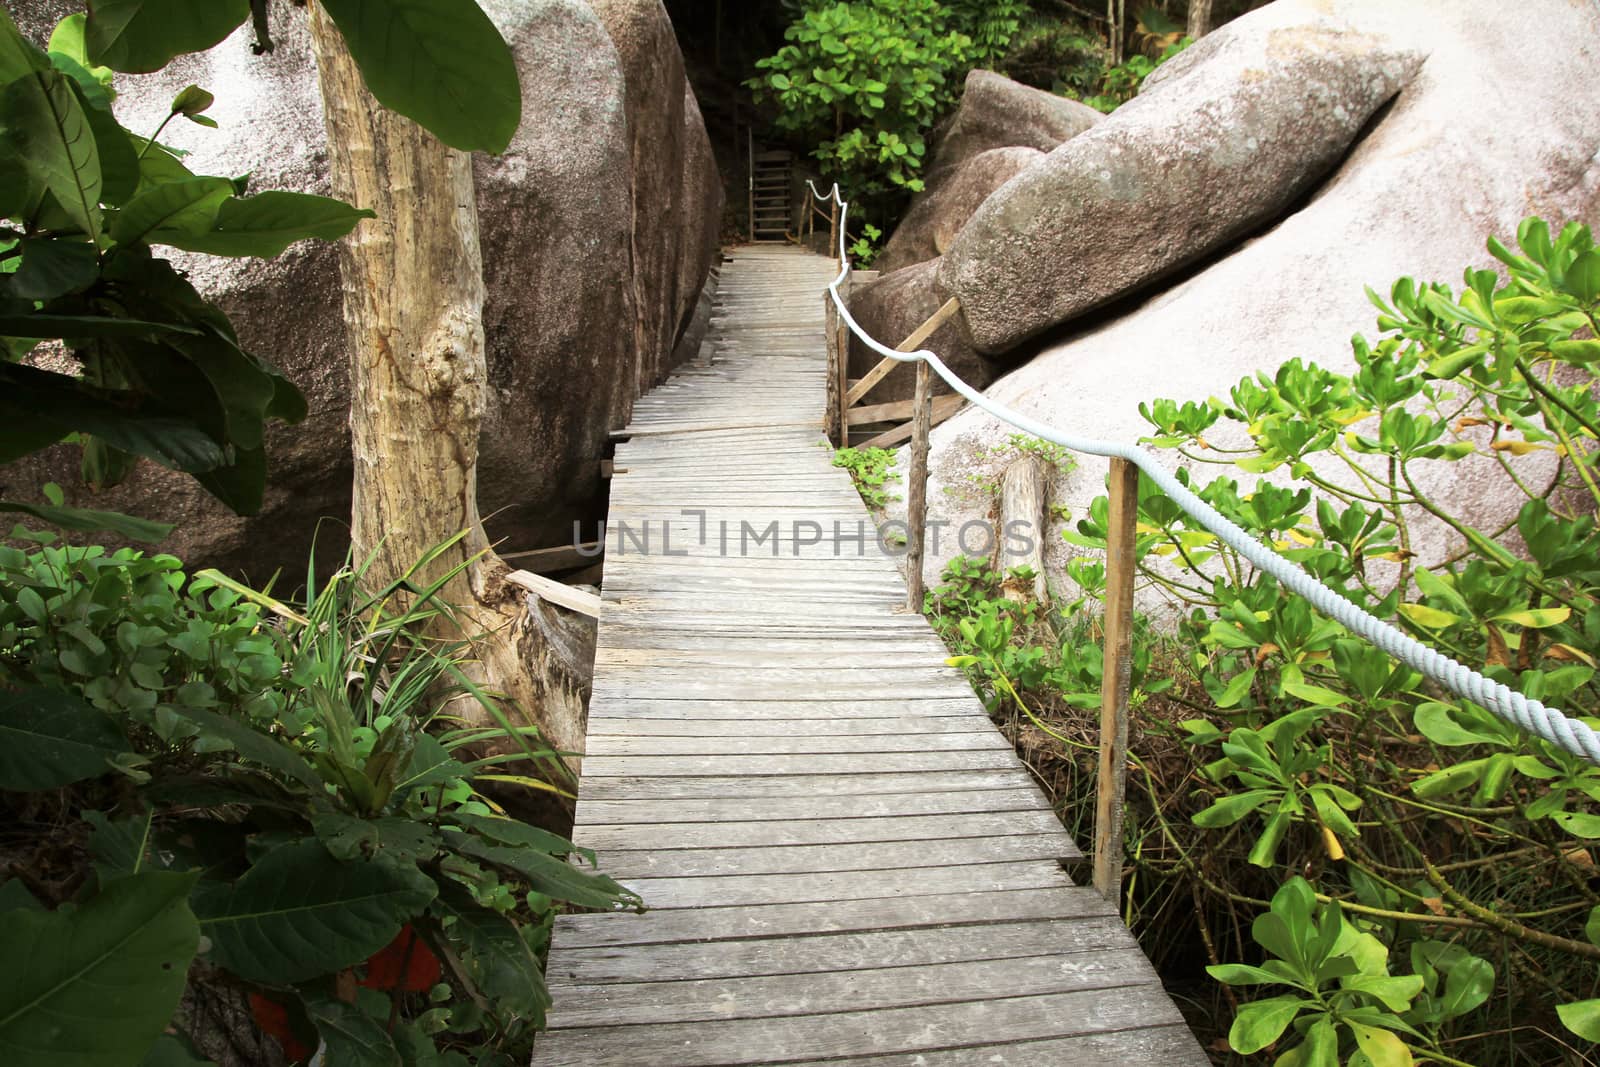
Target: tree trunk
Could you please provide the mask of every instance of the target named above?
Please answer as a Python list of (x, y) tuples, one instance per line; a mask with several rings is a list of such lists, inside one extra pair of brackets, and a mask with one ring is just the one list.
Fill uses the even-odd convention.
[(1187, 34), (1197, 40), (1211, 30), (1212, 0), (1189, 0)]
[[(376, 212), (340, 244), (340, 264), (349, 365), (354, 476), (351, 536), (355, 560), (371, 559), (370, 580), (380, 586), (400, 577), (431, 549), (465, 529), (467, 536), (417, 577), (430, 582), (471, 556), (479, 557), (442, 589), (442, 598), (458, 608), (461, 633), (472, 638), (482, 683), (512, 699), (552, 746), (576, 751), (584, 739), (584, 700), (590, 659), (583, 654), (588, 622), (574, 624), (504, 580), (509, 569), (488, 549), (475, 498), (478, 439), (486, 397), (486, 360), (482, 315), (485, 295), (470, 155), (447, 147), (409, 119), (384, 109), (371, 97), (333, 21), (313, 2), (310, 13), (311, 33), (320, 78), (334, 195)], [(458, 711), (485, 717), (475, 705)]]

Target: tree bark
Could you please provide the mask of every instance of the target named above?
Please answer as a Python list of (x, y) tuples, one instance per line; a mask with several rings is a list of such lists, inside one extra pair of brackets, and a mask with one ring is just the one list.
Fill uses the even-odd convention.
[(1187, 35), (1197, 40), (1203, 36), (1211, 30), (1212, 0), (1189, 0), (1187, 27)]
[[(368, 578), (380, 587), (404, 575), (425, 553), (464, 530), (467, 536), (415, 577), (430, 583), (467, 559), (474, 561), (441, 590), (441, 598), (457, 608), (460, 633), (473, 641), (481, 682), (512, 699), (552, 746), (576, 751), (583, 743), (588, 664), (583, 643), (593, 626), (570, 620), (505, 581), (508, 569), (489, 549), (475, 500), (478, 438), (485, 405), (487, 368), (482, 318), (485, 295), (470, 155), (447, 147), (409, 119), (382, 108), (371, 96), (333, 21), (313, 2), (310, 9), (311, 36), (318, 65), (334, 195), (376, 212), (340, 244), (340, 267), (349, 366), (354, 477), (351, 534), (355, 560), (372, 559)], [(484, 713), (474, 705), (455, 710), (483, 719)]]

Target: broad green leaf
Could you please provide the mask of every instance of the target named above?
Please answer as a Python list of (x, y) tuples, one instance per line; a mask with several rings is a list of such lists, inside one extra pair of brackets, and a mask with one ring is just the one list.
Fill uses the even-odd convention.
[(0, 336), (43, 339), (86, 339), (116, 337), (141, 337), (159, 334), (196, 333), (192, 327), (127, 318), (104, 316), (36, 314), (0, 314)]
[(1397, 609), (1401, 614), (1414, 623), (1427, 629), (1437, 630), (1462, 621), (1460, 616), (1424, 605), (1412, 603), (1400, 603)]
[(1600, 299), (1600, 253), (1593, 251), (1587, 251), (1575, 258), (1566, 271), (1565, 288), (1583, 303), (1588, 304)]
[(1219, 964), (1206, 967), (1208, 974), (1219, 981), (1229, 985), (1285, 984), (1285, 979), (1281, 976), (1259, 967), (1241, 964)]
[(95, 861), (94, 866), (103, 886), (116, 878), (139, 873), (148, 860), (153, 812), (147, 809), (142, 815), (112, 821), (99, 811), (85, 811), (82, 817), (95, 829), (89, 836), (89, 850)]
[(1195, 825), (1208, 828), (1222, 827), (1232, 825), (1259, 807), (1281, 796), (1281, 791), (1273, 789), (1254, 789), (1243, 792), (1225, 795), (1206, 808), (1196, 813), (1192, 818)]
[(1600, 1042), (1600, 998), (1557, 1005), (1556, 1011), (1560, 1020), (1567, 1029), (1588, 1041)]
[(181, 114), (192, 119), (200, 115), (215, 103), (214, 95), (197, 85), (190, 84), (176, 95), (170, 106), (171, 114)]
[(79, 697), (60, 690), (37, 687), (0, 693), (0, 789), (30, 791), (56, 788), (109, 772), (109, 760), (130, 747), (122, 732), (108, 716)]
[(45, 70), (49, 65), (47, 57), (21, 35), (5, 6), (0, 4), (0, 85), (7, 84), (30, 73)]
[(1412, 1001), (1423, 988), (1423, 977), (1415, 975), (1399, 976), (1360, 974), (1341, 979), (1341, 986), (1346, 989), (1357, 991), (1373, 997), (1395, 1012), (1402, 1012), (1408, 1009)]
[(90, 60), (125, 73), (147, 73), (159, 69), (177, 55), (208, 49), (223, 40), (250, 15), (249, 0), (90, 0), (85, 39)]
[(1312, 1002), (1295, 995), (1285, 995), (1251, 1003), (1242, 1007), (1230, 1028), (1228, 1040), (1234, 1051), (1248, 1055), (1273, 1044), (1301, 1011), (1313, 1006)]
[(210, 229), (202, 231), (160, 231), (151, 235), (149, 240), (196, 252), (235, 257), (251, 256), (274, 257), (296, 241), (312, 238), (331, 240), (344, 236), (362, 219), (376, 217), (373, 211), (356, 209), (339, 200), (302, 193), (270, 191), (246, 198), (232, 198), (223, 202)]
[(233, 185), (228, 179), (217, 177), (199, 177), (155, 186), (136, 196), (121, 209), (111, 227), (109, 236), (120, 245), (128, 245), (143, 241), (170, 243), (170, 237), (186, 232), (198, 233), (212, 227), (222, 203), (233, 194)]
[(237, 514), (247, 516), (258, 513), (263, 502), (266, 473), (266, 458), (264, 450), (258, 447), (253, 449), (235, 448), (235, 463), (219, 466), (208, 470), (194, 472), (194, 478), (210, 492)]
[(1505, 743), (1505, 737), (1465, 727), (1453, 717), (1452, 713), (1456, 710), (1453, 706), (1437, 702), (1424, 702), (1414, 710), (1414, 720), (1418, 731), (1435, 743), (1451, 747), (1483, 743), (1500, 745)]
[(1280, 685), (1281, 691), (1319, 707), (1337, 707), (1349, 702), (1350, 696), (1321, 686), (1286, 679)]
[(169, 710), (201, 727), (201, 736), (216, 741), (226, 741), (242, 757), (267, 767), (306, 786), (315, 794), (322, 794), (324, 784), (306, 760), (289, 744), (265, 733), (243, 721), (203, 709), (172, 703)]
[(586, 856), (593, 862), (593, 851), (586, 849), (579, 849), (570, 840), (513, 818), (491, 817), (468, 815), (454, 815), (453, 821), (494, 841), (509, 845), (533, 847), (557, 856), (563, 856), (576, 852)]
[(1555, 626), (1567, 621), (1571, 614), (1571, 609), (1567, 607), (1556, 607), (1513, 611), (1494, 616), (1491, 621), (1509, 623), (1529, 628), (1541, 629)]
[(25, 300), (47, 301), (88, 287), (98, 278), (98, 255), (94, 246), (86, 242), (63, 239), (30, 238), (20, 241), (21, 263), (11, 278), (10, 287), (12, 295)]
[(1600, 815), (1571, 811), (1561, 811), (1550, 814), (1550, 819), (1567, 832), (1576, 837), (1592, 840), (1600, 838)]
[(1432, 773), (1412, 783), (1412, 792), (1419, 797), (1430, 798), (1447, 795), (1461, 790), (1481, 779), (1487, 770), (1488, 759), (1484, 758), (1453, 765)]
[(54, 912), (32, 911), (10, 912), (0, 930), (0, 958), (7, 960), (7, 979), (0, 987), (0, 1061), (31, 1067), (125, 1067), (138, 1062), (169, 1022), (185, 986), (189, 966), (198, 945), (199, 929), (186, 900), (196, 876), (163, 872), (150, 872), (115, 880), (75, 909)]
[(93, 64), (89, 58), (85, 41), (87, 15), (82, 12), (77, 12), (62, 19), (53, 30), (47, 45), (48, 52), (65, 56), (78, 64), (93, 78), (103, 85), (109, 85), (114, 74), (110, 68)]
[(1466, 1014), (1486, 1003), (1494, 988), (1494, 968), (1487, 960), (1473, 956), (1455, 962), (1446, 975), (1444, 994), (1438, 999), (1443, 1019), (1452, 1019)]
[(1373, 1067), (1412, 1067), (1414, 1060), (1411, 1052), (1398, 1035), (1389, 1030), (1349, 1021), (1349, 1026), (1355, 1037), (1360, 1051), (1367, 1056)]
[(278, 986), (329, 974), (364, 961), (393, 940), (403, 924), (421, 912), (438, 892), (433, 880), (410, 865), (384, 860), (344, 862), (335, 859), (319, 841), (306, 839), (272, 848), (232, 886), (209, 885), (196, 895), (195, 908), (205, 934), (213, 941), (212, 960), (244, 979)]
[(533, 848), (490, 845), (463, 834), (447, 834), (447, 841), (464, 855), (515, 871), (522, 876), (535, 891), (556, 899), (587, 907), (610, 909), (622, 905), (634, 906), (640, 903), (637, 896), (606, 876), (588, 872)]
[(194, 422), (139, 403), (118, 402), (111, 395), (92, 389), (79, 380), (27, 367), (0, 365), (0, 418), (7, 423), (7, 434), (0, 438), (0, 463), (30, 452), (29, 439), (49, 443), (75, 431), (93, 434), (124, 451), (151, 459), (174, 469), (193, 471), (213, 467), (222, 461), (221, 447)]
[(1215, 705), (1220, 709), (1229, 709), (1238, 705), (1249, 692), (1257, 674), (1256, 668), (1251, 668), (1231, 678), (1220, 694), (1214, 698)]
[(430, 908), (444, 922), (444, 935), (455, 944), (470, 978), (482, 993), (497, 1002), (505, 1013), (535, 1019), (542, 1018), (550, 1003), (541, 968), (515, 925), (500, 913), (475, 905), (460, 892), (448, 889)]
[(1553, 341), (1548, 346), (1552, 354), (1563, 361), (1576, 364), (1587, 364), (1600, 360), (1600, 339), (1588, 339)]
[(323, 7), (341, 32), (369, 90), (381, 104), (416, 121), (447, 145), (466, 151), (503, 152), (509, 144), (521, 118), (521, 96), (514, 59), (502, 36), (477, 4), (451, 0), (324, 0)]
[(109, 111), (87, 106), (85, 112), (99, 154), (102, 178), (101, 199), (104, 203), (119, 207), (127, 203), (137, 192), (141, 177), (141, 163), (132, 136), (116, 120)]
[(17, 152), (26, 170), (53, 195), (70, 220), (86, 234), (97, 241), (101, 230), (102, 171), (95, 135), (70, 79), (56, 70), (31, 72), (9, 84), (0, 95), (0, 123), (7, 128), (0, 140), (0, 151)]
[(381, 1022), (354, 1005), (332, 998), (306, 997), (306, 1012), (324, 1043), (324, 1053), (319, 1062), (325, 1067), (402, 1067), (402, 1059), (387, 1030), (386, 1020)]

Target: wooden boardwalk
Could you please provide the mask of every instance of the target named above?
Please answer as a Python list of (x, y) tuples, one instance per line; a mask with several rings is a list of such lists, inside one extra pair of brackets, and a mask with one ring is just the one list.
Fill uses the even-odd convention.
[(744, 246), (725, 265), (713, 331), (700, 357), (640, 401), (617, 449), (593, 696), (574, 840), (597, 851), (603, 869), (643, 895), (649, 913), (569, 915), (557, 920), (547, 974), (555, 1006), (534, 1058), (537, 1065), (917, 1065), (1206, 1064), (1206, 1059), (1132, 937), (1094, 889), (1073, 885), (1058, 862), (1080, 854), (922, 616), (903, 611), (904, 587), (893, 559), (879, 552), (868, 513), (819, 434), (826, 368), (821, 293), (833, 270), (830, 261), (779, 246)]

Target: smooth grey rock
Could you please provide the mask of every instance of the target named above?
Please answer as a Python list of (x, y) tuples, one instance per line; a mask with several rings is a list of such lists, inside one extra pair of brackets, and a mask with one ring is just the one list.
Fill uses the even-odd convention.
[(1044, 156), (1040, 150), (1025, 145), (986, 150), (956, 166), (930, 176), (926, 190), (916, 196), (874, 264), (888, 273), (942, 255), (966, 223), (991, 193)]
[[(1309, 201), (1267, 231), (1080, 335), (1045, 348), (1035, 359), (989, 386), (989, 397), (1072, 434), (1130, 443), (1151, 432), (1137, 406), (1156, 397), (1199, 401), (1226, 393), (1240, 379), (1300, 357), (1349, 374), (1354, 368), (1349, 339), (1353, 333), (1378, 334), (1365, 286), (1385, 291), (1401, 275), (1460, 286), (1463, 267), (1497, 268), (1484, 243), (1490, 234), (1511, 241), (1522, 218), (1536, 212), (1553, 223), (1600, 218), (1600, 24), (1600, 9), (1591, 4), (1506, 5), (1493, 0), (1279, 0), (1230, 24), (1241, 32), (1257, 21), (1281, 28), (1331, 13), (1429, 57), (1396, 102)], [(975, 474), (997, 473), (992, 454), (1015, 430), (971, 408), (934, 430), (928, 499), (931, 518), (959, 525), (987, 515), (990, 499), (960, 494)], [(1516, 514), (1522, 496), (1508, 492), (1494, 460), (1483, 456), (1418, 468), (1428, 493), (1482, 529), (1494, 529)], [(1092, 498), (1104, 492), (1105, 461), (1080, 455), (1078, 469), (1057, 481), (1050, 498), (1078, 520)], [(1420, 562), (1436, 561), (1460, 546), (1458, 536), (1436, 524), (1418, 523), (1412, 534)], [(1064, 582), (1062, 567), (1071, 549), (1052, 532), (1047, 559), (1052, 583)], [(957, 550), (948, 536), (926, 563), (930, 582)], [(1183, 91), (1216, 57), (1159, 90)], [(1542, 40), (1563, 42), (1530, 65), (1529, 49)], [(1208, 480), (1226, 469), (1199, 466), (1196, 475)], [(1525, 477), (1538, 484), (1539, 468), (1523, 465)], [(1164, 450), (1161, 460), (1176, 467), (1179, 458)], [(1246, 487), (1256, 478), (1235, 472)]]
[(1124, 105), (1099, 125), (1063, 144), (986, 201), (945, 254), (939, 281), (959, 297), (973, 344), (993, 353), (1144, 285), (1273, 220), (1338, 162), (1370, 116), (1412, 78), (1426, 52), (1395, 46), (1332, 17), (1315, 17), (1287, 24), (1273, 18), (1239, 20), (1220, 28), (1211, 58)]
[[(515, 51), (522, 83), (523, 123), (505, 155), (474, 160), (487, 296), (485, 311), (489, 391), (480, 443), (479, 498), (491, 534), (514, 550), (566, 542), (575, 518), (594, 518), (602, 485), (599, 469), (609, 430), (625, 423), (638, 387), (640, 366), (665, 367), (681, 323), (688, 321), (715, 251), (721, 181), (699, 156), (675, 42), (656, 25), (648, 39), (673, 51), (657, 61), (640, 49), (634, 61), (642, 71), (678, 70), (670, 98), (643, 96), (635, 103), (657, 153), (635, 168), (626, 108), (624, 66), (605, 26), (584, 0), (485, 0), (484, 6)], [(171, 252), (171, 258), (232, 316), (246, 347), (277, 364), (307, 395), (311, 414), (301, 425), (268, 430), (269, 478), (263, 512), (250, 520), (235, 517), (188, 478), (142, 463), (124, 486), (93, 494), (78, 482), (76, 447), (60, 447), (0, 469), (6, 493), (37, 499), (42, 481), (58, 481), (74, 504), (121, 510), (180, 523), (163, 548), (197, 565), (218, 565), (265, 580), (280, 566), (299, 574), (320, 518), (335, 520), (321, 559), (343, 550), (337, 525), (348, 521), (351, 477), (347, 424), (350, 403), (334, 246), (303, 241), (275, 260), (228, 260)], [(166, 117), (174, 93), (193, 82), (215, 93), (218, 131), (174, 120), (161, 139), (192, 153), (187, 162), (199, 173), (253, 174), (252, 187), (327, 193), (326, 142), (318, 87), (302, 8), (277, 3), (270, 8), (276, 52), (254, 57), (248, 24), (210, 52), (180, 58), (158, 74), (118, 77), (117, 117), (131, 129), (150, 132)], [(635, 331), (635, 190), (648, 206), (666, 200), (687, 228), (646, 213), (646, 242), (659, 264), (647, 288), (651, 331)], [(58, 17), (83, 8), (80, 1), (43, 0), (27, 9), (24, 30), (42, 44)]]
[(975, 69), (968, 73), (957, 109), (936, 134), (929, 174), (961, 165), (979, 154), (998, 148), (1025, 146), (1046, 152), (1101, 122), (1105, 116), (1082, 103), (1022, 84), (989, 70)]

